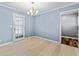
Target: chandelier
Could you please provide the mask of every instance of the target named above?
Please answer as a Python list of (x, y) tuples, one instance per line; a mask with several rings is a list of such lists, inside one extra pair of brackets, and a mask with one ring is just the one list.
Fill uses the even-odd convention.
[(27, 12), (28, 15), (32, 16), (36, 16), (38, 13), (38, 11), (36, 7), (34, 2), (32, 2), (32, 6), (31, 7)]

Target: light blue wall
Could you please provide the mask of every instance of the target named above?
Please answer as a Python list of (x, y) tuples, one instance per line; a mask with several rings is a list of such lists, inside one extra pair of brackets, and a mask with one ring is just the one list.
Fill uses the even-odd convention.
[(34, 25), (33, 27), (33, 17), (29, 16), (26, 15), (25, 26), (25, 36), (28, 37), (33, 36), (33, 31), (34, 33), (33, 29)]
[[(12, 25), (12, 16), (13, 16), (13, 13), (18, 13), (23, 15), (26, 16), (26, 27), (28, 27), (26, 28), (26, 33), (25, 33), (26, 35), (31, 35), (32, 30), (31, 30), (31, 26), (32, 24), (30, 24), (32, 21), (31, 21), (31, 18), (29, 16), (25, 15), (26, 14), (21, 13), (8, 8), (10, 8), (2, 7), (2, 6), (0, 6), (0, 40), (1, 42), (0, 43), (5, 43), (14, 40), (12, 39), (12, 28), (10, 28), (10, 25)], [(29, 19), (27, 20), (27, 19)], [(30, 25), (29, 24), (30, 24)]]
[(0, 39), (2, 42), (0, 43), (2, 43), (6, 42), (11, 41), (11, 34), (12, 36), (11, 32), (11, 28), (10, 28), (12, 17), (12, 11), (11, 11), (6, 8), (0, 7)]
[(78, 9), (79, 9), (79, 4), (77, 4), (67, 7), (55, 10), (53, 10), (50, 12), (43, 14), (37, 16), (35, 20), (35, 35), (38, 36), (39, 36), (51, 39), (52, 40), (58, 41), (59, 43), (60, 39), (60, 13), (67, 10)]
[[(27, 16), (26, 17), (25, 22), (25, 33), (26, 37), (30, 36), (34, 36), (34, 35), (48, 38), (52, 40), (59, 41), (60, 41), (59, 37), (60, 39), (60, 12), (62, 12), (66, 10), (75, 9), (79, 8), (79, 4), (78, 4), (68, 7), (56, 10), (43, 14), (35, 17), (31, 17), (24, 14), (23, 15)], [(12, 24), (11, 20), (12, 22), (12, 15), (13, 13), (17, 13), (22, 14), (13, 10), (3, 7), (0, 6), (0, 40), (2, 40), (1, 44), (2, 43), (3, 43), (7, 42), (12, 41), (12, 30), (10, 27), (11, 23)]]

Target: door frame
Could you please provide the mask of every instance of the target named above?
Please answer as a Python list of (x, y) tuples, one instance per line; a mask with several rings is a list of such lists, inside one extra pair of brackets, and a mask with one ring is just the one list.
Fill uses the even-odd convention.
[[(15, 13), (13, 13), (12, 18), (12, 31), (13, 41), (17, 41), (22, 40), (25, 38), (25, 16), (21, 14)], [(24, 17), (24, 27), (23, 38), (20, 38), (16, 39), (15, 36), (15, 29), (14, 18), (16, 15), (19, 16)]]
[[(61, 33), (62, 35), (61, 31), (62, 33), (61, 28), (61, 17), (63, 14), (72, 12), (77, 11), (78, 13), (78, 22), (79, 20), (79, 9), (75, 9), (71, 10), (67, 10), (60, 13), (60, 45), (61, 43)], [(79, 47), (79, 34), (78, 35), (78, 49)], [(78, 27), (78, 31), (79, 33), (79, 28)]]

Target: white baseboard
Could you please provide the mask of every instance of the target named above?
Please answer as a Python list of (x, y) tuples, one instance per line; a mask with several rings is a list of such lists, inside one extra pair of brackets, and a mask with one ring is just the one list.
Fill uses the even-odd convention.
[[(55, 44), (60, 44), (60, 42), (59, 42), (49, 39), (37, 36), (33, 36), (25, 38), (28, 39), (36, 37), (37, 38), (46, 40), (52, 42), (57, 43)], [(10, 42), (9, 42), (1, 44), (0, 43), (0, 47), (3, 46), (4, 46), (15, 43), (14, 41)], [(17, 42), (19, 41), (18, 39)]]
[(10, 45), (8, 44), (13, 44), (13, 42), (9, 42), (1, 44), (0, 43), (0, 47), (3, 46)]
[(31, 37), (26, 37), (26, 39), (29, 39), (35, 37), (37, 36), (29, 36)]
[(35, 36), (31, 36), (33, 37), (28, 37), (30, 38), (37, 37), (35, 38), (43, 39), (48, 41), (53, 42), (57, 44), (59, 44), (61, 43), (54, 40), (48, 39), (43, 37)]

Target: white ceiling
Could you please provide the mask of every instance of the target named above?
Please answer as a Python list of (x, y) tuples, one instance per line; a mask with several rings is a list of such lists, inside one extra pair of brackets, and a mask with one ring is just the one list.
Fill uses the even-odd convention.
[[(38, 9), (39, 9), (39, 13), (45, 12), (49, 10), (61, 7), (72, 4), (77, 3), (75, 2), (36, 2), (35, 4)], [(14, 9), (23, 13), (27, 13), (26, 12), (29, 8), (31, 6), (31, 2), (0, 2), (0, 4), (2, 4), (10, 7)]]

